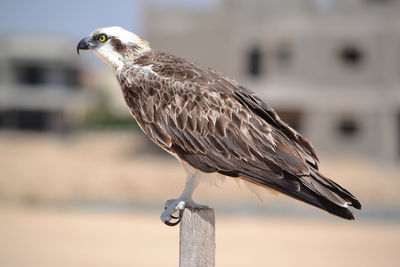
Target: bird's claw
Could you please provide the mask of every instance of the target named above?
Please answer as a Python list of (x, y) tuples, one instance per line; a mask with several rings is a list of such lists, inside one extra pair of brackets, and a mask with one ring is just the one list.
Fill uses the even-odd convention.
[[(164, 212), (161, 214), (160, 218), (162, 222), (169, 226), (175, 226), (180, 223), (185, 207), (185, 201), (172, 199), (173, 200), (168, 200), (166, 203)], [(174, 216), (175, 213), (178, 212), (178, 216)]]
[[(183, 216), (183, 215), (185, 208), (200, 209), (205, 209), (209, 208), (208, 206), (195, 203), (192, 199), (180, 198), (176, 199), (171, 199), (165, 202), (165, 209), (163, 213), (161, 214), (160, 218), (164, 224), (168, 225), (169, 226), (175, 226), (179, 224)], [(177, 215), (173, 215), (176, 214), (177, 212)]]
[[(164, 223), (165, 224), (169, 226), (175, 226), (179, 224), (183, 215), (184, 210), (179, 210), (179, 214), (178, 217), (171, 215), (171, 218), (168, 220), (163, 221)], [(173, 221), (174, 220), (176, 221)]]

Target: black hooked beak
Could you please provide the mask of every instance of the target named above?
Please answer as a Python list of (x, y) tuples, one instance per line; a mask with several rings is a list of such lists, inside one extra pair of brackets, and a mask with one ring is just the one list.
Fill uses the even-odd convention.
[(83, 39), (78, 43), (77, 48), (77, 52), (79, 55), (79, 50), (88, 50), (93, 48), (97, 45), (96, 44), (92, 42), (91, 38), (87, 37)]

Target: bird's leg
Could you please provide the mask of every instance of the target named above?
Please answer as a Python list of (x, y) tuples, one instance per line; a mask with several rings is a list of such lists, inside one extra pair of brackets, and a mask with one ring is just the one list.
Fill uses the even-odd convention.
[[(165, 211), (161, 214), (160, 218), (166, 225), (173, 226), (178, 225), (182, 217), (185, 208), (191, 208), (196, 209), (209, 208), (206, 206), (195, 203), (192, 199), (192, 195), (199, 183), (198, 177), (195, 175), (188, 175), (184, 189), (181, 195), (178, 199), (171, 199), (165, 202)], [(174, 216), (175, 213), (178, 213), (178, 215)]]

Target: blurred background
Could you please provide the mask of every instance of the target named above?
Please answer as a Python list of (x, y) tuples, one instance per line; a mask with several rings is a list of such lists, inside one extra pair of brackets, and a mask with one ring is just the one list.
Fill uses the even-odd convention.
[(215, 208), (217, 216), (217, 266), (398, 266), (400, 241), (400, 0), (246, 0), (145, 0), (97, 1), (1, 0), (0, 8), (0, 266), (10, 267), (37, 266), (178, 266), (178, 228), (165, 227), (159, 219), (165, 200), (179, 196), (185, 182), (184, 173), (177, 161), (151, 144), (138, 128), (128, 112), (112, 71), (89, 52), (76, 53), (76, 44), (96, 28), (118, 25), (134, 32), (148, 40), (153, 48), (177, 55), (228, 74), (255, 91), (278, 112), (282, 118), (312, 141), (320, 155), (322, 172), (353, 192), (363, 204), (363, 210), (356, 213), (357, 221), (351, 222), (342, 220), (282, 196), (259, 192), (262, 202), (243, 185), (228, 181), (217, 186), (200, 185), (194, 197), (197, 201)]

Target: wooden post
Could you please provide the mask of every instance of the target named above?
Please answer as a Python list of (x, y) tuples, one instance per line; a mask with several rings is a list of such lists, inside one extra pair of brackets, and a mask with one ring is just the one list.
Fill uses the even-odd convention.
[(199, 209), (189, 209), (185, 209), (180, 225), (180, 254), (179, 267), (215, 267), (215, 214), (213, 208)]

